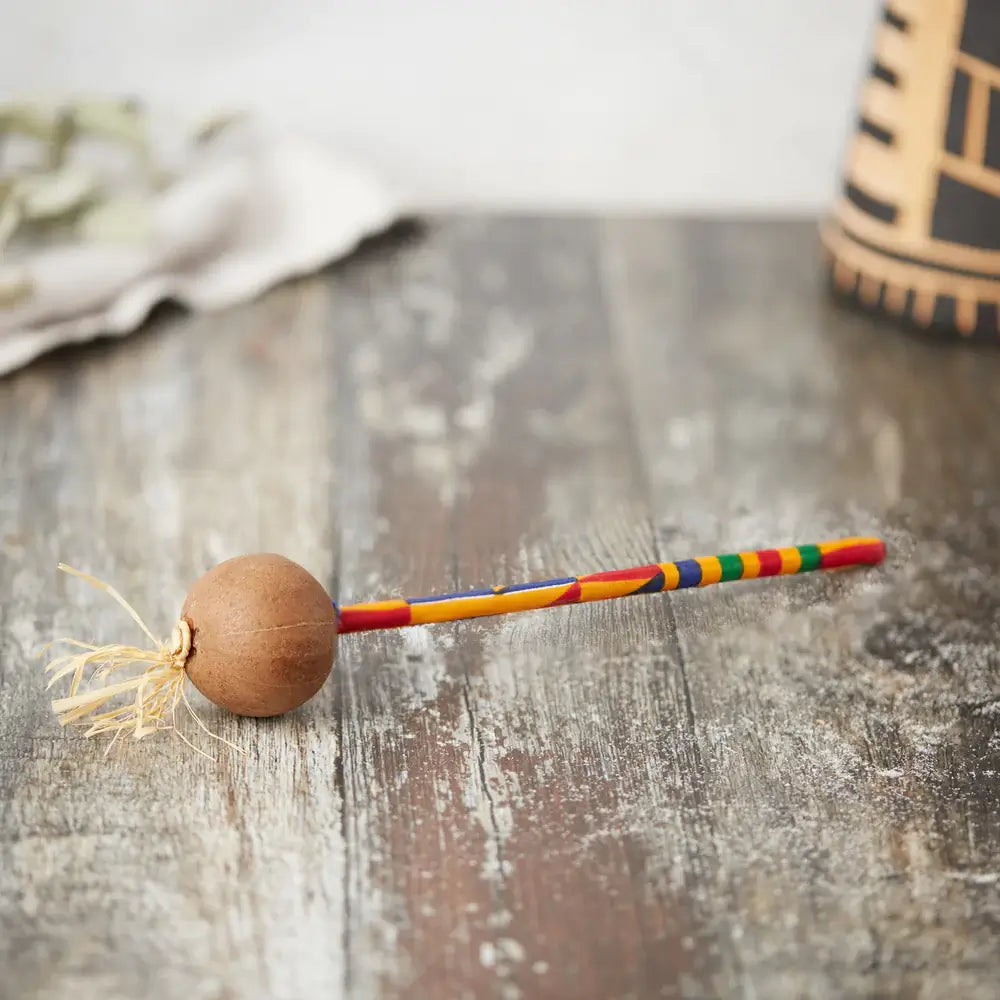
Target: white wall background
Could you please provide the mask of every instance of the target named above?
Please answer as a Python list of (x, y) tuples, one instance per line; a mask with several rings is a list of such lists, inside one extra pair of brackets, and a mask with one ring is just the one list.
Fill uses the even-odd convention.
[(515, 208), (818, 211), (832, 194), (876, 11), (874, 0), (224, 0), (5, 0), (0, 21), (0, 98), (71, 92), (135, 93), (183, 112), (199, 114), (223, 105), (248, 106), (329, 139), (411, 191), (418, 205)]

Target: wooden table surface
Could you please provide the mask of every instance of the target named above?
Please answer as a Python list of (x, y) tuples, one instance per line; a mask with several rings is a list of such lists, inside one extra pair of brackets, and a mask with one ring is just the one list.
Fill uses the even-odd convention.
[[(371, 247), (343, 265), (220, 316), (163, 316), (131, 340), (63, 351), (0, 383), (0, 993), (6, 998), (450, 998), (996, 997), (1000, 972), (1000, 576), (1000, 353), (909, 335), (829, 304), (813, 224), (783, 222), (456, 218)], [(280, 720), (236, 720), (195, 699), (206, 723), (250, 751), (206, 761), (166, 733), (113, 754), (54, 723), (35, 652), (54, 635), (134, 640), (129, 620), (103, 595), (54, 572), (60, 558), (113, 582), (160, 632), (168, 632), (191, 580), (221, 559), (250, 550), (277, 550), (303, 563), (343, 600), (440, 591), (857, 533), (884, 533), (892, 553), (883, 569), (749, 583), (342, 640), (333, 678), (310, 705)]]

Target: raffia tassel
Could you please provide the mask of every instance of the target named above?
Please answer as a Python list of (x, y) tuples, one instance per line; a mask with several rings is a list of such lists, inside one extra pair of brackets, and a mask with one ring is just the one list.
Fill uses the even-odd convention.
[[(45, 670), (51, 674), (47, 689), (67, 677), (71, 677), (69, 695), (52, 701), (52, 707), (61, 725), (88, 725), (84, 736), (112, 735), (108, 750), (119, 740), (129, 735), (137, 739), (165, 729), (170, 730), (197, 752), (211, 759), (210, 755), (190, 743), (177, 727), (176, 710), (181, 704), (206, 734), (240, 752), (246, 751), (210, 731), (194, 711), (186, 695), (187, 676), (185, 666), (191, 647), (191, 630), (184, 618), (178, 621), (168, 642), (157, 640), (134, 608), (111, 586), (92, 576), (60, 563), (60, 570), (83, 580), (112, 597), (129, 615), (147, 637), (152, 648), (120, 644), (97, 646), (70, 638), (60, 639), (46, 647), (62, 644), (78, 650), (50, 661)], [(108, 680), (114, 673), (139, 666), (143, 668), (140, 673), (122, 680)], [(88, 680), (106, 682), (80, 693), (87, 668), (97, 666)], [(106, 707), (124, 695), (129, 700), (117, 707)]]

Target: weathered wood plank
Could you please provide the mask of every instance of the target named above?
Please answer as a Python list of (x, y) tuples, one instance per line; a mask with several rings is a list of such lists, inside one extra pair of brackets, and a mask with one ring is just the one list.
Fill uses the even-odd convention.
[(161, 997), (300, 996), (339, 986), (343, 979), (343, 879), (342, 801), (336, 781), (337, 731), (332, 690), (277, 726), (224, 717), (198, 698), (205, 720), (223, 735), (251, 748), (248, 759), (224, 751), (213, 764), (166, 737), (150, 740), (104, 759), (102, 746), (58, 730), (48, 710), (35, 652), (52, 635), (131, 636), (128, 620), (105, 597), (53, 572), (59, 557), (114, 581), (158, 630), (168, 630), (190, 580), (217, 560), (247, 550), (280, 548), (329, 580), (334, 560), (329, 493), (331, 438), (331, 387), (324, 373), (334, 366), (327, 293), (319, 280), (282, 290), (261, 303), (224, 315), (163, 326), (119, 346), (61, 354), (0, 385), (5, 477), (0, 582), (4, 603), (0, 680), (3, 696), (0, 772), (0, 971), (9, 996), (141, 996), (154, 984)]
[(682, 666), (703, 766), (704, 806), (712, 837), (686, 863), (702, 866), (714, 890), (704, 897), (701, 944), (728, 954), (728, 972), (713, 981), (718, 992), (774, 996), (808, 995), (991, 996), (996, 988), (1000, 820), (996, 779), (1000, 757), (993, 719), (980, 708), (997, 698), (997, 455), (1000, 430), (986, 415), (1000, 403), (1000, 356), (920, 340), (828, 308), (823, 292), (814, 235), (809, 226), (634, 222), (609, 226), (609, 282), (663, 545), (718, 549), (856, 531), (886, 533), (893, 553), (886, 571), (679, 595), (671, 599), (684, 654)]
[[(421, 637), (388, 635), (346, 642), (341, 666), (351, 701), (344, 714), (366, 724), (345, 747), (346, 786), (363, 790), (370, 827), (353, 845), (371, 873), (350, 907), (363, 932), (385, 919), (386, 895), (397, 899), (406, 969), (394, 965), (387, 982), (404, 994), (605, 997), (637, 994), (685, 976), (688, 918), (636, 897), (647, 853), (628, 827), (631, 814), (652, 811), (679, 786), (689, 796), (682, 749), (692, 746), (667, 618), (647, 606), (574, 608), (510, 622), (469, 623)], [(350, 517), (384, 517), (387, 529), (365, 571), (375, 573), (418, 545), (412, 574), (395, 582), (401, 592), (549, 575), (645, 560), (652, 545), (630, 415), (604, 317), (599, 249), (592, 224), (565, 222), (540, 224), (466, 222), (453, 225), (376, 282), (401, 288), (403, 301), (426, 303), (402, 322), (350, 322), (367, 333), (351, 361), (361, 373), (359, 391), (393, 403), (387, 424), (376, 406), (361, 431), (375, 450), (376, 488), (363, 490), (365, 507)], [(405, 659), (408, 642), (412, 661), (437, 678), (416, 706), (384, 664)], [(371, 290), (364, 279), (354, 291), (363, 308), (373, 313)], [(359, 948), (355, 967), (378, 954)], [(433, 271), (432, 293), (415, 291)]]
[[(489, 916), (490, 888), (469, 860), (481, 857), (483, 834), (466, 793), (471, 760), (459, 670), (451, 630), (418, 628), (400, 632), (347, 637), (341, 645), (336, 679), (343, 722), (342, 764), (348, 857), (345, 903), (346, 988), (350, 996), (430, 996), (444, 983), (450, 995), (461, 996), (479, 966), (469, 923)], [(456, 392), (446, 362), (454, 347), (456, 311), (461, 305), (451, 229), (435, 228), (403, 254), (373, 252), (333, 276), (334, 313), (345, 323), (340, 370), (340, 482), (337, 497), (344, 537), (339, 585), (343, 598), (355, 600), (448, 587), (455, 572), (450, 542), (451, 504), (459, 479), (447, 441)]]

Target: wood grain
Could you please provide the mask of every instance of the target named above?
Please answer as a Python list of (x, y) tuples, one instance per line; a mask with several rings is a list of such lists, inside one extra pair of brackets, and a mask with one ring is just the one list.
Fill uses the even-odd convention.
[[(657, 997), (993, 997), (1000, 965), (998, 684), (1000, 355), (908, 336), (828, 304), (812, 225), (759, 221), (440, 219), (409, 238), (376, 245), (334, 270), (217, 317), (164, 316), (130, 341), (55, 354), (0, 385), (0, 996), (20, 997), (180, 997), (634, 998)], [(53, 574), (60, 558), (112, 580), (163, 631), (192, 580), (216, 561), (247, 550), (283, 551), (347, 599), (419, 593), (857, 532), (884, 532), (893, 553), (885, 570), (746, 584), (491, 620), (344, 638), (333, 679), (309, 706), (281, 720), (235, 720), (196, 699), (206, 721), (250, 752), (207, 761), (165, 736), (112, 754), (53, 723), (33, 652), (55, 634), (125, 635), (128, 622), (100, 595)]]

